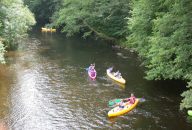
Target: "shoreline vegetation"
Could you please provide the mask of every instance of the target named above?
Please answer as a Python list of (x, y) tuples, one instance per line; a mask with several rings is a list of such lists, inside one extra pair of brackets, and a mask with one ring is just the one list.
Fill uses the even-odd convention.
[(5, 52), (16, 48), (19, 43), (17, 40), (21, 40), (22, 38), (26, 37), (27, 33), (27, 32), (31, 27), (33, 25), (36, 23), (34, 16), (27, 6), (25, 6), (23, 0), (1, 0), (0, 3), (0, 63), (6, 64), (5, 63), (5, 58), (4, 56)]

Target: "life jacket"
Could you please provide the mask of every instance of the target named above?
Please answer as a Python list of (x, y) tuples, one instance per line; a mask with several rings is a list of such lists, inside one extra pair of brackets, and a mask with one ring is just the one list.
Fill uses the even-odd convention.
[(133, 96), (128, 99), (130, 99), (129, 103), (130, 101), (130, 104), (134, 104), (136, 99), (135, 96)]
[(124, 103), (122, 102), (120, 102), (119, 105), (120, 108), (124, 108)]
[(93, 78), (96, 74), (96, 71), (95, 70), (91, 70), (91, 75)]

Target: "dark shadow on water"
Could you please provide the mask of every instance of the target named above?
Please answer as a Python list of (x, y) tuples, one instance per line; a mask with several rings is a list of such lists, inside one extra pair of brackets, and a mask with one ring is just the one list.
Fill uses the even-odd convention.
[(185, 82), (181, 80), (162, 80), (160, 81), (153, 81), (154, 85), (158, 90), (167, 92), (168, 93), (176, 94), (180, 94), (184, 91), (187, 90), (186, 85), (187, 85), (186, 82)]

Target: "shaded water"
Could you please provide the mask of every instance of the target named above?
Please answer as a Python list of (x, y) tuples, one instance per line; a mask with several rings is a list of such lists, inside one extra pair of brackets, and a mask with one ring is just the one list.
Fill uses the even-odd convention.
[[(192, 129), (192, 123), (187, 119), (186, 115), (179, 110), (180, 94), (182, 85), (175, 82), (154, 82), (143, 79), (144, 73), (139, 60), (134, 54), (128, 51), (115, 49), (103, 42), (91, 40), (83, 40), (79, 38), (74, 38), (68, 39), (61, 35), (57, 34), (43, 34), (34, 32), (20, 47), (19, 50), (8, 58), (8, 65), (2, 69), (7, 74), (1, 77), (3, 82), (0, 87), (0, 95), (1, 111), (0, 116), (6, 120), (10, 129), (19, 130), (37, 130), (44, 129), (48, 130), (63, 129), (108, 129), (157, 130), (188, 130)], [(107, 112), (111, 109), (107, 105), (108, 101), (115, 98), (122, 98), (129, 97), (130, 93), (134, 93), (138, 97), (143, 97), (147, 100), (143, 103), (140, 103), (134, 110), (127, 114), (116, 118), (107, 118)], [(115, 69), (120, 71), (127, 81), (125, 86), (117, 84), (109, 79), (106, 75), (106, 69), (110, 66), (114, 66)], [(90, 80), (85, 69), (89, 64), (94, 62), (96, 65), (96, 69), (98, 75), (96, 81)]]

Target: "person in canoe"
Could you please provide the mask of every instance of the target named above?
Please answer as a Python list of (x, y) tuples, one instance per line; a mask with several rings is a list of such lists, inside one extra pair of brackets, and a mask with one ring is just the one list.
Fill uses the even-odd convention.
[(108, 72), (112, 73), (113, 69), (113, 67), (111, 67), (107, 69), (108, 71)]
[(125, 107), (125, 103), (122, 101), (118, 104), (119, 108), (119, 109), (123, 109)]
[(115, 107), (119, 106), (117, 107), (119, 108), (115, 110), (118, 111), (124, 109), (124, 108), (126, 104), (126, 101), (125, 103), (122, 99), (119, 103), (115, 104), (114, 108)]
[(115, 106), (119, 106), (119, 107), (118, 111), (119, 110), (123, 109), (126, 105), (131, 105), (135, 103), (136, 99), (136, 98), (133, 93), (131, 93), (131, 97), (120, 100), (122, 101), (116, 104), (118, 105)]
[(118, 71), (114, 73), (114, 75), (116, 78), (119, 74), (119, 69)]
[(94, 62), (92, 67), (93, 67), (94, 70), (95, 68), (95, 64)]
[(96, 77), (95, 63), (93, 64), (91, 64), (88, 69), (88, 74), (91, 79), (95, 79)]
[(121, 78), (121, 73), (119, 71), (118, 69), (118, 71), (114, 73), (114, 76), (118, 78)]
[(123, 102), (126, 102), (130, 104), (134, 104), (136, 100), (136, 98), (132, 92), (131, 95), (129, 98), (123, 99)]
[(95, 64), (96, 63), (92, 64), (89, 66), (89, 70), (94, 70), (95, 68)]
[(91, 64), (88, 69), (88, 70), (92, 70), (93, 66), (93, 64)]

